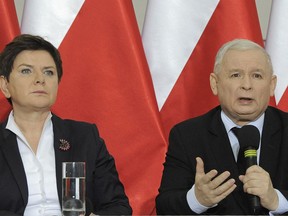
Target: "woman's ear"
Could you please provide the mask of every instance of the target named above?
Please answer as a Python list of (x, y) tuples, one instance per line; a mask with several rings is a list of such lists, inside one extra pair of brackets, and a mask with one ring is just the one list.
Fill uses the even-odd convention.
[(10, 93), (8, 89), (8, 83), (9, 83), (7, 79), (3, 76), (0, 76), (0, 88), (2, 92), (6, 98), (10, 98), (11, 97)]

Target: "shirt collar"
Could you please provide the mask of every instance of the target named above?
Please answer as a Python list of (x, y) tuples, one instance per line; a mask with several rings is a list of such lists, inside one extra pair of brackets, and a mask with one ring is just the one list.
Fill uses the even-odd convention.
[[(239, 127), (240, 129), (240, 126), (236, 124), (225, 114), (223, 110), (221, 112), (221, 118), (224, 124), (225, 128), (227, 132), (227, 133), (231, 131), (230, 130), (234, 127)], [(264, 122), (265, 112), (261, 115), (261, 116), (254, 121), (248, 123), (247, 125), (252, 125), (258, 128), (261, 137)]]
[[(7, 129), (14, 133), (15, 134), (24, 141), (26, 140), (24, 136), (19, 128), (16, 123), (14, 118), (14, 114), (13, 110), (12, 110), (9, 115), (8, 117), (7, 126), (6, 124), (6, 129)], [(49, 123), (53, 120), (51, 120), (52, 116), (52, 114), (50, 111), (45, 121), (44, 125), (43, 130), (47, 127), (48, 123)]]

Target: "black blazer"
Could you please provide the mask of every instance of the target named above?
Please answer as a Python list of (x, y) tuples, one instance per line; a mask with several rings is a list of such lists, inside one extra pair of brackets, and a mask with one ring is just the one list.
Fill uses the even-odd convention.
[[(221, 108), (218, 106), (206, 114), (180, 123), (173, 128), (170, 133), (168, 152), (167, 152), (161, 184), (158, 195), (156, 199), (156, 208), (158, 214), (197, 214), (189, 208), (186, 198), (186, 195), (194, 183), (196, 168), (196, 162), (195, 158), (199, 156), (203, 159), (205, 172), (215, 169), (220, 173), (227, 170), (231, 172), (231, 177), (235, 179), (238, 186), (233, 193), (228, 196), (217, 205), (203, 214), (217, 215), (224, 214), (228, 215), (235, 214), (239, 215), (250, 214), (247, 201), (240, 182), (237, 166), (232, 151), (228, 136), (220, 116)], [(282, 192), (284, 196), (288, 199), (288, 114), (272, 107), (268, 107), (265, 114), (259, 165), (269, 173), (273, 183), (274, 187)], [(268, 214), (268, 210), (263, 208), (261, 214)]]
[[(64, 161), (86, 161), (86, 214), (89, 215), (92, 211), (96, 214), (133, 214), (127, 197), (124, 192), (124, 188), (118, 177), (114, 160), (107, 150), (104, 141), (100, 138), (96, 125), (70, 120), (63, 120), (53, 114), (52, 118), (54, 135), (54, 144), (56, 163), (56, 171), (57, 185), (59, 200), (61, 206), (62, 194), (62, 175), (61, 168)], [(5, 128), (7, 122), (0, 124), (0, 215), (23, 215), (26, 206), (28, 201), (28, 191), (25, 173), (18, 147), (15, 134)], [(59, 149), (60, 139), (66, 140), (70, 143), (71, 149), (64, 151)]]

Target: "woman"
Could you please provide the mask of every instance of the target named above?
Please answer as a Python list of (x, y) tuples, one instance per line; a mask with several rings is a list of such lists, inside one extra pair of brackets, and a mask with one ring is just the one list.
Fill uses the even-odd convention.
[(104, 141), (100, 138), (96, 125), (70, 120), (63, 120), (49, 111), (56, 99), (58, 88), (62, 75), (62, 62), (58, 50), (49, 42), (38, 36), (24, 34), (17, 37), (5, 47), (0, 56), (0, 89), (11, 104), (13, 108), (5, 122), (0, 125), (0, 215), (61, 215), (62, 183), (61, 167), (63, 161), (86, 161), (86, 215), (93, 214), (132, 214), (128, 199), (124, 192), (124, 188), (118, 177), (113, 157), (108, 153)]

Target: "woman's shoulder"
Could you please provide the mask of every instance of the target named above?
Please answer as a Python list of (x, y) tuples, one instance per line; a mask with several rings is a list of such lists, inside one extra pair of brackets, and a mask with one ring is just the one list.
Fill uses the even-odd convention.
[(79, 127), (77, 128), (82, 127), (96, 127), (95, 123), (93, 123), (85, 121), (78, 120), (72, 119), (67, 119), (69, 118), (65, 119), (60, 117), (54, 114), (52, 114), (52, 122), (55, 124), (63, 125), (71, 127)]

